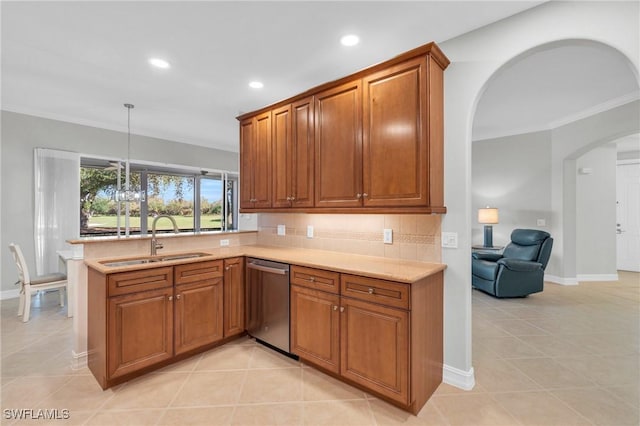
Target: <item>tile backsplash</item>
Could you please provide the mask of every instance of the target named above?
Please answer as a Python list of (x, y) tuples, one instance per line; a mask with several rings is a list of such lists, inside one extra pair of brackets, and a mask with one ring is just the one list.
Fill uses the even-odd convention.
[[(332, 214), (279, 213), (260, 213), (258, 217), (258, 244), (317, 249), (418, 261), (441, 262), (441, 215), (416, 214)], [(383, 244), (383, 231), (386, 227), (393, 230), (393, 244)], [(277, 235), (277, 225), (285, 225), (285, 236)], [(314, 227), (314, 238), (307, 238), (307, 227), (310, 225)]]

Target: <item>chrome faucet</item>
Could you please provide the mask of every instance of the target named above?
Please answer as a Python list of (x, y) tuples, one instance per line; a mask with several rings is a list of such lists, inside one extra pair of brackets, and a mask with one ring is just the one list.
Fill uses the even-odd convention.
[(179, 233), (179, 229), (175, 220), (172, 216), (162, 214), (155, 217), (152, 223), (152, 227), (151, 250), (151, 256), (157, 255), (157, 249), (163, 249), (163, 244), (157, 241), (156, 234), (156, 224), (159, 219), (163, 217), (167, 218), (171, 221), (173, 225), (174, 231), (177, 235)]

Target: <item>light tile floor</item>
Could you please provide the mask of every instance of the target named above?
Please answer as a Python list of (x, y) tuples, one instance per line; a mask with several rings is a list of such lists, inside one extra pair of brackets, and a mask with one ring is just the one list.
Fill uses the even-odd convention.
[[(473, 290), (473, 355), (477, 386), (468, 393), (443, 383), (418, 416), (413, 416), (314, 370), (245, 339), (218, 348), (103, 392), (87, 369), (75, 371), (70, 368), (70, 339), (71, 321), (57, 305), (57, 293), (35, 296), (31, 322), (23, 324), (17, 316), (17, 298), (1, 302), (1, 344), (2, 424), (129, 425), (397, 425), (639, 425), (640, 377), (639, 329), (640, 325), (640, 274), (620, 272), (620, 281), (563, 286), (547, 284), (543, 293), (520, 299), (497, 299)], [(42, 420), (20, 421), (10, 419), (6, 409), (69, 409), (70, 419), (47, 422)]]

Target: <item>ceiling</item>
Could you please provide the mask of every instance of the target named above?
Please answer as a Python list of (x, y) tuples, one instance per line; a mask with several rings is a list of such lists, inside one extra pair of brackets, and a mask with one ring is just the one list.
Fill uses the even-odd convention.
[[(543, 1), (475, 1), (370, 2), (164, 2), (160, 1), (118, 2), (2, 2), (2, 109), (126, 132), (126, 102), (135, 104), (131, 117), (131, 133), (234, 151), (238, 151), (238, 126), (235, 118), (239, 113), (251, 111), (379, 62), (431, 41), (441, 42), (535, 6)], [(351, 49), (340, 45), (339, 40), (346, 32), (360, 35), (361, 43)], [(153, 69), (146, 61), (151, 57), (161, 57), (171, 62), (171, 69)], [(262, 90), (249, 89), (248, 82), (257, 79), (265, 83)]]
[[(238, 152), (237, 114), (254, 110), (387, 59), (430, 41), (442, 42), (543, 3), (539, 1), (476, 1), (348, 2), (257, 2), (179, 1), (103, 2), (1, 2), (2, 30), (2, 109), (125, 132), (127, 115), (123, 103), (134, 103), (131, 118), (132, 133)], [(639, 98), (637, 82), (625, 58), (613, 50), (594, 43), (575, 43), (548, 47), (508, 64), (492, 79), (478, 105), (473, 132), (474, 140), (551, 128), (594, 111)], [(350, 48), (340, 45), (339, 38), (346, 33), (358, 33), (362, 43)], [(170, 62), (172, 68), (164, 70), (151, 67), (146, 60), (158, 56)], [(247, 87), (251, 80), (261, 80), (265, 86), (258, 90)]]
[(562, 125), (629, 102), (639, 98), (638, 84), (629, 60), (616, 50), (596, 42), (578, 41), (569, 41), (546, 46), (507, 64), (491, 79), (478, 103), (473, 128), (473, 141), (535, 131), (552, 129)]

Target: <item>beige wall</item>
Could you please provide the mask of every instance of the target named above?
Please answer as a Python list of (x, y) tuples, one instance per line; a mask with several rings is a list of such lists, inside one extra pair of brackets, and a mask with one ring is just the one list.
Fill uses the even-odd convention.
[[(328, 250), (349, 253), (428, 262), (441, 262), (441, 215), (413, 214), (323, 214), (261, 213), (258, 218), (258, 244)], [(383, 244), (383, 228), (393, 228), (393, 244)], [(277, 225), (286, 225), (286, 236), (277, 236)], [(308, 224), (314, 226), (314, 238), (310, 239), (306, 237)]]

